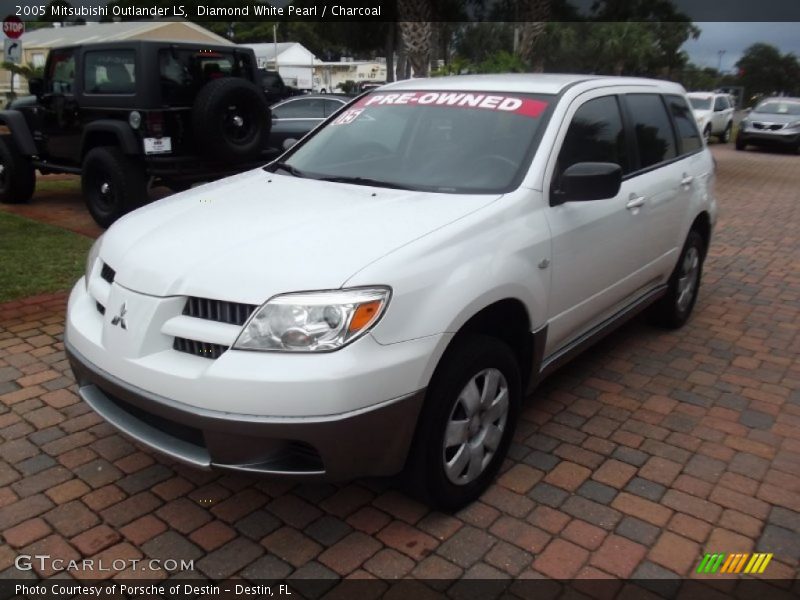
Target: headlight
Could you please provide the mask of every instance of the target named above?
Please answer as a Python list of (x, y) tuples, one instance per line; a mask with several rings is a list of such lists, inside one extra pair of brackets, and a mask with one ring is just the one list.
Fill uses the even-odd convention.
[(785, 128), (795, 128), (800, 127), (800, 120), (792, 122), (791, 122), (785, 125)]
[(390, 289), (385, 287), (371, 287), (342, 290), (285, 294), (270, 299), (256, 311), (245, 326), (234, 344), (234, 349), (293, 352), (322, 352), (336, 350), (366, 334), (382, 316), (390, 297)]
[(104, 234), (97, 238), (97, 239), (91, 247), (86, 259), (85, 272), (85, 284), (88, 292), (89, 281), (93, 268), (97, 259), (98, 259), (101, 246), (101, 242)]
[(747, 119), (743, 119), (740, 123), (740, 127), (743, 128), (749, 126), (750, 123), (749, 122)]

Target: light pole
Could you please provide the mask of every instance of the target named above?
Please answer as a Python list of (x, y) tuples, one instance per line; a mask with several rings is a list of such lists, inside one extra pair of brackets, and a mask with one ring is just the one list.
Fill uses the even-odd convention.
[(278, 24), (273, 22), (273, 35), (274, 57), (274, 67), (275, 71), (278, 71), (278, 66), (277, 59), (278, 55), (277, 46), (277, 28)]
[(718, 51), (718, 74), (721, 75), (722, 73), (721, 68), (723, 55), (727, 52), (723, 49)]

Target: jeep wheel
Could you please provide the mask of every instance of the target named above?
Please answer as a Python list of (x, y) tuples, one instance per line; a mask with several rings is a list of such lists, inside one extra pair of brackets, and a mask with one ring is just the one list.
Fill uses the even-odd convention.
[(413, 491), (435, 506), (448, 510), (456, 510), (477, 499), (491, 483), (500, 468), (511, 440), (521, 400), (521, 387), (519, 369), (514, 354), (506, 344), (494, 338), (483, 336), (471, 336), (455, 342), (456, 346), (445, 355), (429, 387), (405, 474)]
[(146, 176), (142, 167), (116, 147), (98, 147), (89, 151), (83, 161), (82, 176), (82, 189), (87, 208), (98, 225), (105, 228), (109, 227), (115, 220), (146, 202), (147, 198)]
[(36, 181), (35, 169), (27, 158), (20, 153), (12, 139), (5, 137), (0, 139), (0, 202), (10, 204), (27, 203), (34, 193)]
[(720, 143), (727, 144), (730, 140), (730, 136), (732, 128), (732, 124), (728, 122), (728, 124), (722, 133), (718, 138)]
[(684, 325), (689, 319), (698, 295), (705, 255), (705, 244), (700, 234), (696, 230), (691, 230), (688, 236), (677, 264), (669, 280), (667, 292), (652, 308), (651, 316), (655, 324), (670, 329), (676, 329)]
[(735, 146), (736, 150), (740, 151), (745, 150), (746, 146), (746, 144), (744, 141), (741, 137), (742, 136), (737, 136), (736, 140), (735, 141)]
[(270, 111), (264, 93), (252, 83), (244, 79), (233, 77), (227, 77), (209, 82), (203, 87), (196, 98), (192, 111), (192, 121), (194, 134), (201, 151), (210, 157), (227, 161), (233, 161), (257, 157), (264, 148), (271, 125)]
[(703, 136), (706, 143), (706, 145), (710, 144), (712, 131), (711, 128), (711, 124), (707, 125), (703, 132)]

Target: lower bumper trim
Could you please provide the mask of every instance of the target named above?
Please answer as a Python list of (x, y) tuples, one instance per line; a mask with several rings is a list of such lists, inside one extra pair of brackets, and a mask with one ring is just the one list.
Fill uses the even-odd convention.
[(403, 469), (425, 394), (425, 389), (368, 408), (337, 415), (308, 418), (288, 418), (241, 415), (190, 407), (131, 385), (92, 364), (65, 340), (65, 349), (79, 387), (79, 395), (94, 410), (113, 426), (135, 440), (176, 460), (201, 469), (218, 468), (243, 472), (332, 481), (342, 481), (358, 477), (394, 475)]

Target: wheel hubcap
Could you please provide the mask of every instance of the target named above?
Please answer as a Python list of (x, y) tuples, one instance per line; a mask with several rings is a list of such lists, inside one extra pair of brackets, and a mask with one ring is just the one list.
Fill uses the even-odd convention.
[(443, 446), (443, 462), (446, 475), (451, 482), (457, 485), (465, 485), (477, 479), (485, 470), (493, 458), (503, 436), (507, 421), (509, 407), (508, 384), (502, 372), (491, 367), (476, 374), (465, 386), (460, 393), (453, 407), (446, 428)]
[(111, 188), (109, 184), (105, 182), (101, 184), (100, 189), (101, 194), (106, 195), (110, 192)]
[(694, 295), (697, 283), (699, 273), (700, 259), (699, 251), (694, 247), (690, 247), (687, 251), (682, 262), (678, 283), (677, 308), (682, 312), (688, 308)]

